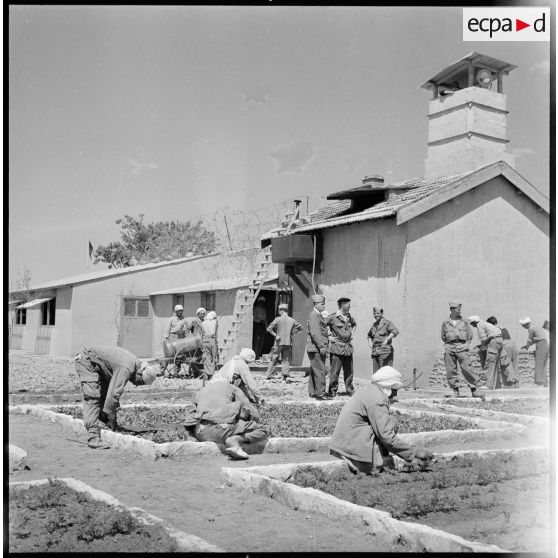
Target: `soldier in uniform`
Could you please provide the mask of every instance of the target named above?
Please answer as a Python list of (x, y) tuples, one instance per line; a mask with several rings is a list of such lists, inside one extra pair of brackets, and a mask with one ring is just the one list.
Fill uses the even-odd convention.
[(383, 309), (379, 307), (374, 307), (373, 310), (375, 320), (370, 329), (367, 335), (367, 339), (371, 350), (371, 356), (373, 360), (373, 374), (382, 367), (391, 365), (393, 362), (394, 351), (391, 343), (393, 338), (398, 335), (399, 331), (392, 322), (383, 317)]
[(349, 313), (350, 307), (350, 298), (343, 297), (338, 300), (338, 309), (335, 314), (331, 314), (325, 319), (330, 331), (329, 339), (330, 363), (330, 377), (328, 394), (332, 397), (336, 397), (338, 390), (338, 381), (341, 368), (343, 368), (344, 380), (347, 395), (351, 396), (354, 392), (353, 381), (353, 355), (352, 336), (356, 323)]
[(462, 373), (472, 392), (473, 397), (480, 397), (476, 391), (478, 380), (470, 365), (469, 350), (469, 345), (473, 337), (473, 333), (469, 325), (461, 316), (461, 302), (454, 300), (449, 301), (450, 314), (449, 318), (443, 321), (441, 327), (441, 338), (444, 344), (444, 359), (448, 384), (453, 391), (455, 396), (459, 396), (459, 386), (457, 366), (459, 364)]
[(329, 399), (331, 397), (325, 393), (325, 364), (328, 346), (328, 332), (325, 319), (322, 314), (325, 307), (325, 296), (317, 294), (312, 296), (312, 300), (314, 304), (314, 308), (309, 315), (307, 324), (308, 334), (307, 338), (306, 349), (310, 362), (310, 369), (308, 386), (309, 396), (318, 400)]

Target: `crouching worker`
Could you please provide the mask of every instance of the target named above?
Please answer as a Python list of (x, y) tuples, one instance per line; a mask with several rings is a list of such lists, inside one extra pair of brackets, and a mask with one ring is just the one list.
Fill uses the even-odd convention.
[(87, 432), (89, 448), (98, 449), (107, 449), (111, 447), (102, 441), (100, 435), (101, 423), (105, 423), (107, 427), (114, 431), (118, 430), (116, 414), (120, 404), (120, 398), (128, 381), (135, 385), (149, 385), (153, 383), (157, 375), (156, 369), (142, 361), (126, 349), (112, 346), (85, 346), (75, 358), (75, 369), (80, 380), (83, 397), (83, 419)]
[(255, 361), (255, 352), (251, 349), (247, 348), (243, 348), (238, 355), (228, 362), (218, 371), (213, 376), (214, 381), (221, 378), (240, 388), (249, 401), (258, 407), (266, 402), (265, 401), (250, 370), (249, 365)]
[(268, 429), (259, 423), (259, 412), (255, 405), (251, 404), (239, 386), (242, 381), (238, 378), (234, 378), (235, 385), (223, 375), (214, 378), (195, 395), (194, 402), (195, 408), (183, 424), (188, 428), (194, 426), (194, 435), (200, 441), (210, 441), (227, 446), (225, 452), (234, 459), (249, 459), (248, 454), (242, 449), (241, 444), (253, 444), (264, 443), (269, 436)]
[(397, 437), (397, 422), (389, 413), (390, 404), (397, 395), (397, 390), (402, 387), (402, 378), (400, 372), (389, 366), (384, 366), (373, 374), (371, 384), (355, 393), (343, 407), (337, 421), (330, 443), (330, 454), (346, 461), (351, 472), (355, 474), (359, 471), (369, 474), (375, 469), (394, 468), (393, 459), (389, 453), (395, 454), (410, 463), (415, 459), (426, 461), (433, 457), (431, 453), (419, 448), (414, 448)]

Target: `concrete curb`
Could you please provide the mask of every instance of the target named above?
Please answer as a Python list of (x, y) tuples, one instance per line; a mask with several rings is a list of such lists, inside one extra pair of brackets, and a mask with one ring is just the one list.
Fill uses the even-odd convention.
[(521, 425), (528, 426), (548, 427), (550, 423), (550, 418), (499, 411), (470, 407), (463, 407), (449, 404), (452, 398), (441, 400), (426, 400), (422, 402), (424, 405), (439, 409), (447, 414), (449, 412), (455, 415), (459, 415), (466, 416), (470, 421), (478, 416), (498, 421), (506, 421), (517, 426)]
[[(155, 460), (162, 457), (193, 457), (203, 455), (222, 455), (218, 445), (212, 442), (178, 441), (174, 442), (158, 443), (133, 436), (107, 430), (101, 430), (101, 437), (115, 448), (135, 451), (141, 455)], [(403, 440), (412, 444), (432, 444), (452, 442), (487, 441), (512, 436), (523, 431), (526, 426), (484, 420), (472, 417), (468, 420), (479, 425), (479, 430), (443, 430), (427, 432), (400, 434)], [(307, 453), (329, 453), (329, 445), (330, 437), (312, 437), (306, 438), (283, 437), (279, 438), (269, 438), (262, 452), (268, 454)], [(49, 409), (56, 408), (75, 409), (77, 405), (61, 405), (47, 406), (19, 405), (9, 407), (9, 412), (17, 414), (30, 414), (48, 422), (60, 424), (81, 435), (86, 435), (83, 421), (62, 413), (58, 413)], [(396, 414), (401, 415), (421, 417), (426, 416), (438, 416), (444, 413), (404, 409), (397, 409)], [(145, 404), (129, 404), (121, 408), (145, 407)], [(179, 404), (169, 405), (155, 405), (151, 407), (183, 406)]]
[(22, 469), (26, 467), (26, 461), (27, 453), (22, 449), (15, 445), (9, 444), (8, 448), (9, 458), (9, 471), (12, 472)]
[[(167, 526), (165, 521), (158, 517), (150, 514), (141, 508), (135, 507), (128, 507), (109, 494), (94, 488), (76, 479), (71, 478), (59, 478), (55, 480), (63, 483), (71, 489), (75, 491), (87, 494), (91, 499), (102, 502), (110, 506), (121, 508), (127, 511), (140, 522), (146, 525), (156, 525), (162, 527), (167, 533), (177, 544), (178, 552), (224, 552), (222, 549), (197, 536), (185, 533), (174, 528)], [(9, 483), (9, 487), (19, 490), (26, 490), (33, 486), (40, 486), (48, 483), (50, 479), (39, 479), (41, 480), (14, 482)]]
[[(308, 511), (325, 515), (330, 518), (356, 525), (362, 525), (364, 529), (372, 530), (393, 536), (395, 540), (398, 536), (411, 543), (415, 552), (508, 552), (498, 546), (468, 541), (456, 535), (424, 525), (402, 521), (395, 519), (387, 512), (350, 503), (312, 488), (303, 488), (286, 482), (298, 469), (319, 468), (327, 473), (347, 467), (344, 461), (339, 461), (285, 464), (241, 468), (222, 468), (222, 480), (230, 486), (245, 489), (270, 497), (296, 510)], [(505, 454), (509, 450), (480, 450), (478, 451), (460, 451), (436, 456), (440, 459), (450, 459), (457, 455), (473, 455), (481, 457), (500, 453)], [(535, 451), (545, 452), (548, 456), (548, 449), (538, 447), (512, 450), (510, 452)], [(396, 463), (401, 464), (402, 460), (397, 458)]]

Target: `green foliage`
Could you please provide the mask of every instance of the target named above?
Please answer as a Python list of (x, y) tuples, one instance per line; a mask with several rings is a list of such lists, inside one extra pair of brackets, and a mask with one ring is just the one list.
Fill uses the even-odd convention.
[(343, 469), (330, 474), (310, 466), (300, 468), (289, 481), (303, 487), (311, 487), (359, 505), (377, 508), (388, 512), (398, 519), (423, 517), (431, 513), (465, 509), (486, 509), (494, 506), (501, 483), (514, 479), (533, 478), (535, 470), (540, 474), (548, 470), (548, 462), (541, 464), (539, 459), (532, 455), (516, 455), (510, 454), (504, 457), (500, 455), (481, 458), (477, 457), (456, 456), (452, 460), (430, 464), (430, 471), (399, 472), (393, 475), (375, 472), (370, 475), (359, 473), (355, 476)]
[(467, 400), (451, 400), (449, 403), (454, 406), (468, 408), (475, 408), (495, 411), (525, 415), (544, 416), (549, 417), (549, 401), (536, 399), (518, 399), (516, 400), (496, 400), (474, 403)]
[(117, 242), (111, 242), (105, 246), (99, 246), (95, 252), (95, 264), (101, 262), (109, 264), (109, 268), (118, 268), (127, 267), (144, 263), (180, 258), (189, 255), (199, 255), (208, 254), (215, 251), (217, 247), (217, 238), (215, 234), (207, 229), (201, 221), (194, 222), (164, 221), (154, 222), (147, 225), (143, 223), (144, 214), (140, 214), (139, 219), (126, 215), (115, 223), (121, 227), (121, 240)]
[(87, 495), (75, 491), (55, 480), (45, 485), (34, 486), (26, 490), (10, 490), (9, 506), (10, 524), (10, 552), (49, 551), (71, 552), (105, 550), (138, 552), (143, 551), (171, 552), (176, 550), (176, 544), (161, 527), (141, 524), (127, 510), (108, 505), (102, 502), (91, 500)]

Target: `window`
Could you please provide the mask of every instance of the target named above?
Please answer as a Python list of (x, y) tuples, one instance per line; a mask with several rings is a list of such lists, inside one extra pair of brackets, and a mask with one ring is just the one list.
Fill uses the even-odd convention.
[(173, 310), (176, 305), (182, 305), (184, 308), (184, 295), (174, 295), (173, 300)]
[(54, 326), (55, 324), (56, 303), (56, 299), (54, 298), (41, 304), (41, 325), (46, 326)]
[(208, 291), (204, 292), (201, 292), (201, 307), (205, 308), (208, 311), (215, 310), (216, 295), (215, 291)]
[(150, 318), (150, 306), (148, 297), (143, 297), (141, 298), (124, 298), (124, 317), (129, 318)]
[(27, 309), (23, 308), (18, 308), (20, 309), (16, 309), (15, 320), (15, 324), (18, 325), (26, 325), (26, 319)]

